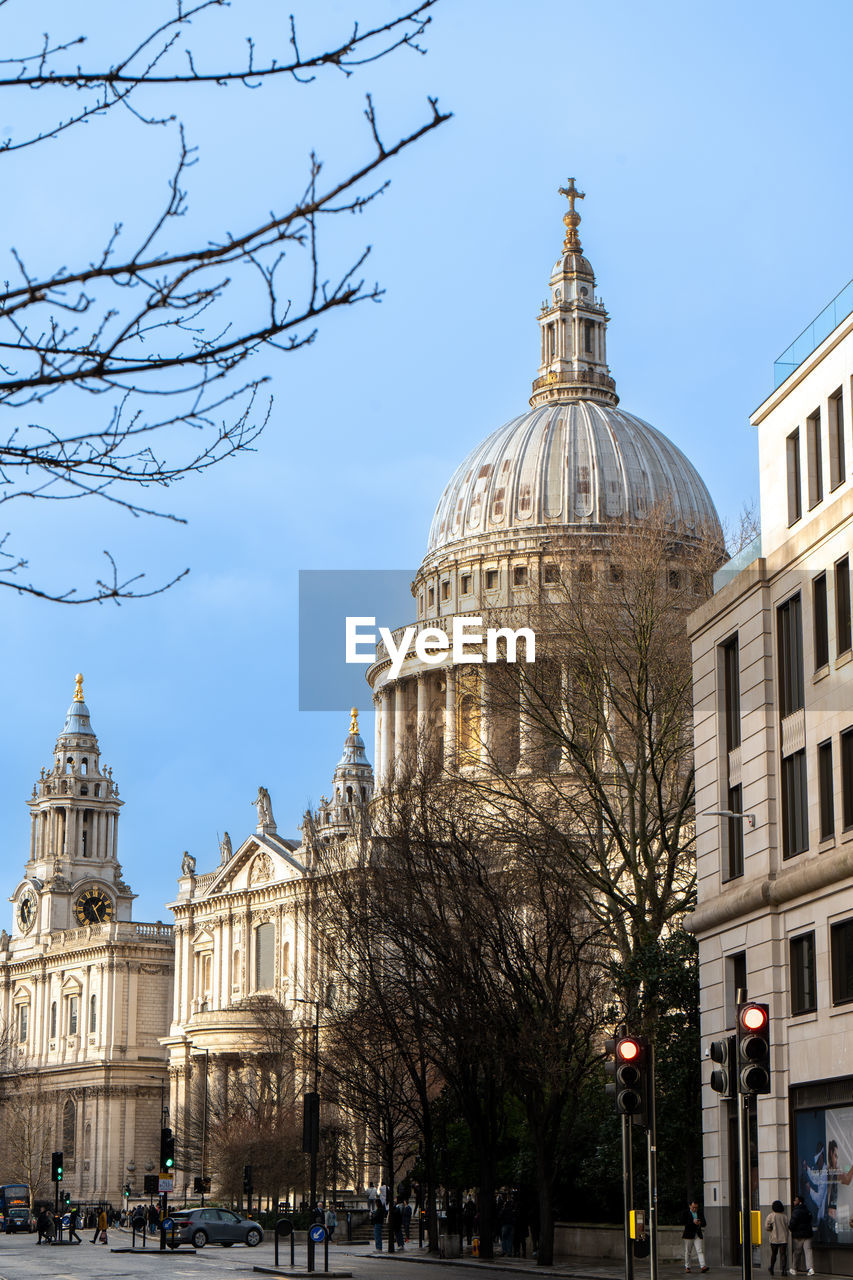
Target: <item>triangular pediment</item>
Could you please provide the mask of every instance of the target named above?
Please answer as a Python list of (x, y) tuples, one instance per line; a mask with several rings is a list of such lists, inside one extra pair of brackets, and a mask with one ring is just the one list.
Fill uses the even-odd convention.
[(193, 948), (208, 947), (213, 947), (213, 937), (210, 931), (201, 927), (193, 938), (192, 943)]
[(212, 897), (224, 893), (244, 891), (304, 878), (308, 870), (298, 856), (302, 849), (292, 840), (288, 840), (275, 834), (257, 832), (248, 837), (205, 888), (203, 897)]

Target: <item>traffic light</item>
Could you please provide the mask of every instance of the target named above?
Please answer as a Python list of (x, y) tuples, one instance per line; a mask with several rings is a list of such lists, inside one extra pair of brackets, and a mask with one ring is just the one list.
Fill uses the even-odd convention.
[(606, 1072), (614, 1078), (606, 1086), (608, 1094), (614, 1098), (616, 1111), (620, 1114), (640, 1117), (644, 1123), (647, 1112), (650, 1075), (650, 1055), (648, 1042), (642, 1038), (624, 1034), (605, 1042), (606, 1051), (614, 1056), (606, 1065)]
[(725, 1099), (733, 1099), (736, 1093), (736, 1071), (737, 1037), (733, 1035), (720, 1040), (712, 1042), (710, 1046), (709, 1053), (711, 1060), (719, 1065), (717, 1069), (712, 1070), (710, 1080), (711, 1088)]
[(738, 1006), (737, 1014), (738, 1074), (738, 1089), (741, 1094), (750, 1095), (771, 1092), (769, 1005), (749, 1002)]
[(62, 1181), (63, 1173), (63, 1151), (52, 1152), (52, 1172), (51, 1177), (54, 1182), (58, 1183)]
[(243, 1190), (248, 1196), (253, 1192), (253, 1172), (251, 1164), (244, 1167), (243, 1176)]
[(71, 1202), (71, 1193), (66, 1191), (63, 1197), (65, 1206), (69, 1206)]
[(123, 1193), (125, 1198), (129, 1198), (131, 1194), (131, 1187), (129, 1183), (124, 1185)]
[(172, 1129), (163, 1127), (161, 1131), (160, 1160), (160, 1168), (167, 1175), (173, 1170), (175, 1162), (175, 1141)]

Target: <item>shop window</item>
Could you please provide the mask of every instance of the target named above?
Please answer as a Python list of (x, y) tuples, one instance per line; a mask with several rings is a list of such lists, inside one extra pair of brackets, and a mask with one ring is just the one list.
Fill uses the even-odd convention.
[(822, 573), (813, 580), (814, 643), (815, 652), (814, 659), (815, 670), (819, 670), (829, 663), (828, 619), (827, 586), (826, 574)]
[(830, 931), (830, 943), (832, 978), (832, 1000), (835, 1005), (845, 1003), (853, 999), (853, 918), (833, 924)]
[(790, 970), (791, 1014), (795, 1016), (812, 1012), (817, 1008), (815, 962), (815, 932), (809, 932), (790, 939)]

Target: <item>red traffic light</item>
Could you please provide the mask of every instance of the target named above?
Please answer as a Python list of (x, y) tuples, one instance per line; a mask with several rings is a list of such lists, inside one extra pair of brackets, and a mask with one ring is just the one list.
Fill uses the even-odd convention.
[(639, 1059), (641, 1052), (641, 1046), (637, 1040), (629, 1038), (624, 1038), (619, 1040), (616, 1046), (616, 1054), (617, 1058), (625, 1062), (634, 1062)]
[(754, 1004), (743, 1005), (740, 1011), (740, 1021), (743, 1028), (753, 1033), (759, 1033), (768, 1026), (768, 1011), (765, 1006)]

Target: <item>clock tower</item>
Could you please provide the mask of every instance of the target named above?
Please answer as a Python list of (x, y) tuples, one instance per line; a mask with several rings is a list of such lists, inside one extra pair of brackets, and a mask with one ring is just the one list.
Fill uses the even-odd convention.
[(110, 768), (101, 767), (100, 751), (82, 691), (83, 677), (78, 674), (73, 698), (54, 749), (52, 765), (42, 769), (28, 804), (31, 812), (30, 847), (24, 878), (15, 891), (14, 936), (45, 934), (77, 927), (131, 920), (133, 893), (124, 882), (117, 856), (117, 831), (121, 799)]
[(36, 1198), (49, 1200), (51, 1151), (63, 1151), (63, 1186), (75, 1201), (121, 1201), (123, 1187), (130, 1182), (134, 1197), (143, 1194), (143, 1174), (156, 1168), (168, 1086), (166, 1056), (160, 1041), (168, 1030), (174, 963), (172, 927), (161, 922), (143, 923), (132, 920), (133, 893), (124, 881), (117, 851), (117, 827), (122, 803), (111, 769), (104, 767), (83, 694), (83, 676), (78, 674), (74, 696), (54, 748), (52, 764), (42, 770), (27, 803), (30, 811), (29, 852), (22, 879), (12, 895), (11, 932), (0, 930), (0, 1107), (6, 1138), (7, 1179), (29, 1183)]

